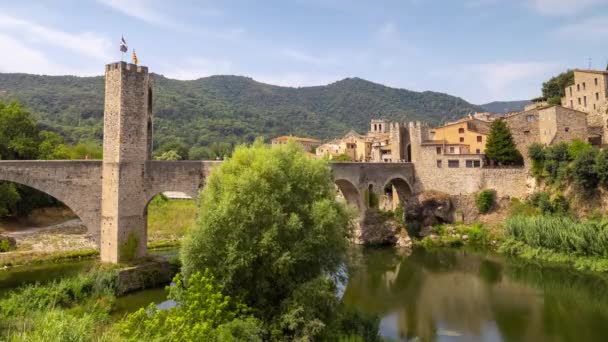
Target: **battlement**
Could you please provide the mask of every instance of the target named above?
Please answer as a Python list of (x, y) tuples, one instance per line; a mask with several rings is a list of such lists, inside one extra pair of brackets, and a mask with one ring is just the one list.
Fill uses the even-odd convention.
[(108, 72), (114, 70), (121, 70), (140, 73), (147, 74), (148, 72), (148, 68), (149, 67), (136, 65), (134, 64), (121, 61), (122, 62), (118, 62), (107, 64), (106, 67), (106, 72)]
[(411, 121), (413, 122), (408, 122), (408, 126), (411, 128), (427, 128), (429, 127), (427, 123), (426, 122), (418, 121)]

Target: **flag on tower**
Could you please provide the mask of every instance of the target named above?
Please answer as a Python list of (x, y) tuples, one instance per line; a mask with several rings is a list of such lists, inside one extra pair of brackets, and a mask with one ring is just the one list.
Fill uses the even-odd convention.
[(126, 42), (123, 35), (123, 37), (121, 37), (120, 47), (120, 51), (123, 53), (127, 52), (128, 51), (128, 47)]
[(134, 48), (133, 53), (133, 57), (132, 55), (133, 61), (133, 62), (136, 66), (138, 63), (138, 59)]

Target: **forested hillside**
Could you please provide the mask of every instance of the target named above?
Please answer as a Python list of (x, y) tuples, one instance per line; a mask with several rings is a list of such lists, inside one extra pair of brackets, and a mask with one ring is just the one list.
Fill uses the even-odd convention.
[(481, 105), (480, 106), (486, 111), (494, 113), (504, 113), (518, 111), (523, 111), (525, 106), (532, 102), (528, 100), (523, 100), (521, 101), (496, 101)]
[[(383, 118), (399, 120), (425, 120), (434, 124), (482, 109), (456, 97), (436, 92), (417, 92), (387, 87), (357, 78), (349, 78), (324, 86), (296, 88), (274, 86), (257, 82), (249, 78), (237, 76), (213, 76), (191, 81), (178, 81), (155, 74), (155, 145), (160, 146), (167, 143), (177, 141), (189, 147), (206, 146), (219, 142), (228, 143), (251, 141), (259, 136), (269, 137), (287, 134), (299, 135), (325, 139), (338, 136), (351, 129), (366, 132), (370, 118)], [(18, 100), (30, 110), (43, 128), (61, 133), (69, 143), (91, 140), (100, 141), (102, 137), (103, 98), (104, 82), (103, 77), (45, 76), (22, 74), (0, 74), (0, 101)]]

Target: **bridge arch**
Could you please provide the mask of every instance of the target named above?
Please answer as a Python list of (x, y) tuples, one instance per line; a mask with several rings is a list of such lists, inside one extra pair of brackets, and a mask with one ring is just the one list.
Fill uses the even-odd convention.
[(0, 181), (7, 181), (26, 186), (49, 195), (61, 202), (79, 217), (91, 235), (98, 240), (100, 227), (101, 177), (101, 161), (74, 161), (70, 162), (60, 161), (0, 161)]
[(336, 179), (334, 182), (346, 200), (347, 204), (357, 209), (358, 213), (361, 215), (365, 209), (361, 194), (358, 188), (350, 181), (346, 179)]
[(388, 209), (394, 210), (399, 204), (405, 209), (409, 201), (413, 195), (413, 190), (411, 186), (407, 180), (402, 177), (398, 176), (396, 177), (392, 177), (386, 181), (383, 187), (384, 194), (390, 202), (390, 206)]

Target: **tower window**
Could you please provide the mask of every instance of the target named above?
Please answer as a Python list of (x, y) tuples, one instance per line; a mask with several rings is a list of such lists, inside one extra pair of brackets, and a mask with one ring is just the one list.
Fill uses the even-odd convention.
[(596, 94), (596, 100), (599, 100), (599, 92), (596, 92), (595, 96)]
[(581, 105), (581, 98), (578, 98), (578, 104)]
[(577, 91), (580, 91), (580, 84), (577, 84)]
[(572, 86), (569, 87), (570, 97), (572, 97)]
[(595, 78), (594, 81), (594, 82), (597, 87), (598, 83), (598, 78)]
[(570, 100), (570, 107), (573, 108), (573, 102), (574, 101)]
[(583, 90), (586, 90), (586, 83), (584, 82), (582, 83), (583, 87)]
[(587, 99), (585, 95), (584, 98), (584, 107), (587, 107)]

